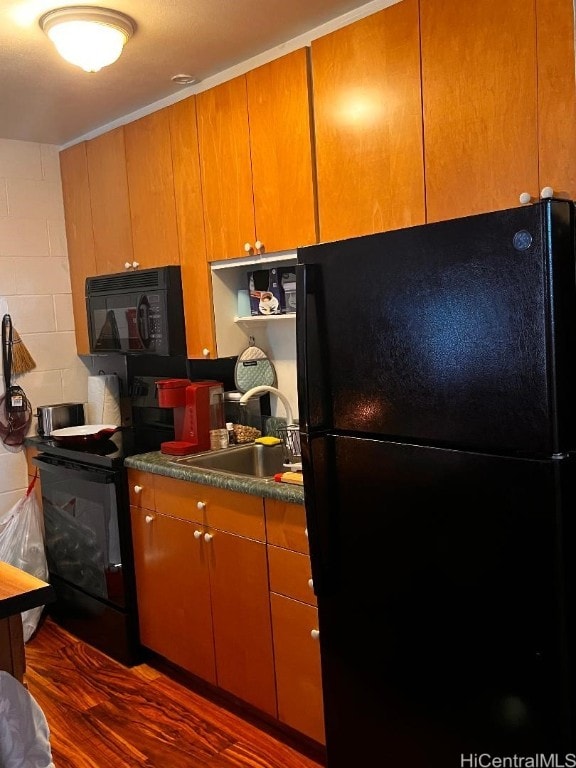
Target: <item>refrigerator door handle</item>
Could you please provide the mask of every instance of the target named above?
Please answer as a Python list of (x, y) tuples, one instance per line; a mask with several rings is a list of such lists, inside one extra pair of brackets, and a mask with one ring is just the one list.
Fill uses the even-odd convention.
[(332, 423), (332, 405), (329, 373), (331, 369), (327, 346), (320, 340), (326, 336), (325, 323), (325, 304), (321, 266), (316, 264), (298, 264), (296, 268), (297, 282), (297, 304), (298, 310), (296, 320), (297, 346), (297, 379), (300, 425), (303, 430), (325, 428)]
[(329, 479), (334, 477), (333, 442), (328, 435), (310, 435), (301, 433), (301, 446), (304, 481), (307, 528), (312, 574), (311, 585), (316, 595), (326, 594), (334, 589), (338, 580), (338, 568), (335, 556), (338, 550), (336, 538), (337, 531), (334, 522), (338, 502), (335, 494), (334, 481)]

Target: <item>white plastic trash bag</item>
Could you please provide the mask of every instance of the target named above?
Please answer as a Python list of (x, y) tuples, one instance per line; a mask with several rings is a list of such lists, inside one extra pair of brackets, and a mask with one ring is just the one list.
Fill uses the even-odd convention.
[[(0, 516), (0, 560), (16, 567), (44, 581), (48, 581), (48, 569), (44, 543), (44, 533), (42, 512), (33, 490), (37, 477), (36, 475), (31, 482), (25, 495), (7, 512)], [(39, 606), (22, 613), (24, 642), (27, 642), (37, 628), (44, 606)]]

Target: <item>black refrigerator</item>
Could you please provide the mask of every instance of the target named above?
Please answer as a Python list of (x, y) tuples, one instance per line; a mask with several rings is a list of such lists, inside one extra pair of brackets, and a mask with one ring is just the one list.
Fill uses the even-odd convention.
[(298, 393), (305, 499), (314, 588), (317, 594), (328, 768), (477, 768), (495, 765), (569, 766), (575, 746), (575, 662), (576, 364), (575, 211), (572, 201), (549, 199), (528, 206), (301, 248), (297, 255), (297, 339)]

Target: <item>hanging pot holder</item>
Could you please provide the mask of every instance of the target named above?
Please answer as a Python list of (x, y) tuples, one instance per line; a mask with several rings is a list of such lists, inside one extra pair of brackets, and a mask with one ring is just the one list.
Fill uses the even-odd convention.
[(275, 368), (264, 351), (255, 345), (254, 338), (250, 336), (249, 346), (239, 355), (236, 363), (234, 375), (236, 388), (243, 393), (254, 387), (263, 385), (270, 386), (275, 386), (277, 380)]

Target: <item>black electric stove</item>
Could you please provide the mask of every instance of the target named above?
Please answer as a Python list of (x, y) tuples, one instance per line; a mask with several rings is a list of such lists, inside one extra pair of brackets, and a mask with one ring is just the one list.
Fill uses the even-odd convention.
[(122, 429), (107, 439), (87, 441), (69, 446), (48, 437), (28, 438), (27, 445), (37, 448), (39, 454), (31, 460), (40, 472), (45, 535), (45, 545), (49, 570), (49, 580), (55, 588), (56, 600), (48, 609), (51, 616), (67, 630), (124, 664), (133, 665), (140, 660), (136, 591), (126, 469), (122, 466), (126, 456), (139, 452), (132, 429)]
[(46, 437), (36, 437), (27, 439), (27, 444), (44, 453), (73, 461), (96, 466), (116, 469), (122, 467), (125, 458), (136, 453), (146, 452), (149, 448), (139, 447), (136, 433), (131, 429), (121, 429), (108, 438), (97, 440), (88, 440), (74, 444), (69, 444)]

